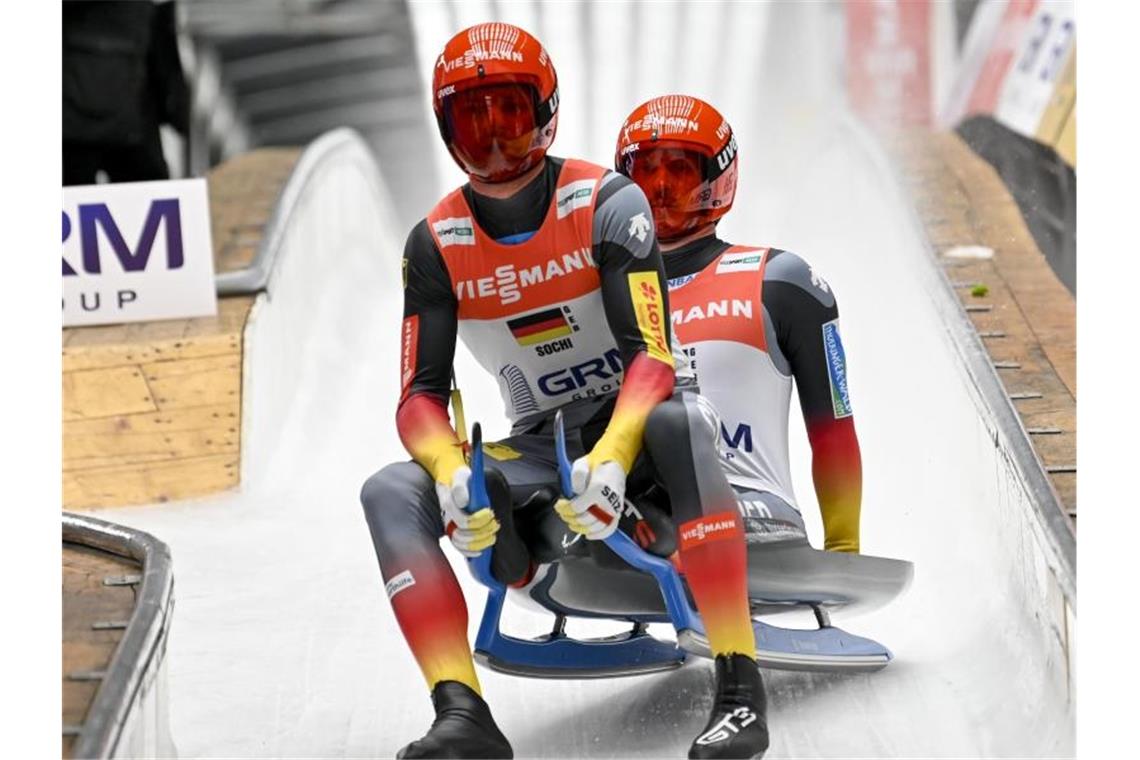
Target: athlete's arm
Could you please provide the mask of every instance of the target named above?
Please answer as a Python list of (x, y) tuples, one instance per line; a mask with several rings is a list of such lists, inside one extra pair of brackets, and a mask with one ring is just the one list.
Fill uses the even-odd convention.
[(812, 476), (824, 525), (826, 550), (858, 552), (862, 481), (861, 457), (847, 385), (847, 372), (843, 347), (840, 339), (837, 302), (833, 291), (801, 258), (785, 251), (773, 251), (766, 266), (762, 298), (772, 319), (780, 349), (788, 360), (794, 376), (812, 453)]
[(397, 430), (406, 449), (438, 482), (449, 483), (455, 470), (465, 463), (460, 442), (451, 424), (447, 408), (457, 331), (457, 304), (444, 263), (425, 221), (421, 221), (411, 232), (406, 243), (402, 265), (404, 278), (404, 316), (401, 332), (401, 393), (396, 414)]
[(588, 456), (591, 468), (605, 461), (617, 461), (628, 474), (641, 448), (646, 419), (655, 405), (673, 394), (674, 368), (663, 263), (654, 232), (650, 207), (639, 187), (621, 174), (609, 173), (601, 180), (595, 207), (593, 238), (593, 257), (599, 269), (604, 311), (623, 361), (624, 378), (609, 425)]

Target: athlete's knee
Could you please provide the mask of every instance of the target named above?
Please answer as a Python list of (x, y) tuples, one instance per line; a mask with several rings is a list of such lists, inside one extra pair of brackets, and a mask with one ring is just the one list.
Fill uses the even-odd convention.
[(720, 437), (721, 419), (718, 411), (711, 401), (705, 396), (693, 393), (685, 395), (688, 401), (689, 421), (690, 429), (700, 436), (710, 439), (715, 447), (719, 446)]
[(647, 418), (644, 435), (647, 442), (651, 444), (661, 443), (667, 445), (671, 441), (675, 441), (681, 438), (687, 438), (689, 431), (689, 423), (688, 414), (683, 401), (677, 398), (670, 398), (656, 405)]
[(435, 540), (442, 531), (433, 483), (429, 474), (416, 462), (401, 462), (388, 465), (371, 476), (362, 486), (360, 500), (378, 553), (391, 544), (408, 540), (412, 534), (419, 534)]
[(678, 440), (711, 441), (716, 445), (719, 437), (720, 417), (715, 407), (707, 398), (697, 393), (680, 393), (656, 406), (647, 420), (645, 438), (650, 445), (667, 445)]
[(397, 505), (411, 495), (417, 495), (426, 485), (430, 487), (430, 476), (415, 462), (398, 462), (387, 465), (367, 479), (361, 489), (360, 498), (365, 512), (381, 510)]

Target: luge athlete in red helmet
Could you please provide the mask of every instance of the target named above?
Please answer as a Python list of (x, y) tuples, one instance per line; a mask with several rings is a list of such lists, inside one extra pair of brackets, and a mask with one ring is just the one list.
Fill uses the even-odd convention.
[[(558, 109), (557, 78), (548, 54), (532, 36), (509, 24), (491, 23), (468, 28), (449, 41), (434, 70), (433, 103), (442, 137), (470, 181), (441, 200), (410, 233), (404, 253), (405, 299), (397, 428), (414, 461), (388, 465), (365, 482), (361, 498), (394, 615), (427, 681), (437, 716), (427, 735), (400, 750), (400, 757), (511, 757), (512, 751), (481, 696), (467, 636), (467, 611), (460, 588), (439, 545), (444, 535), (468, 557), (493, 546), (492, 570), (502, 583), (525, 584), (543, 569), (515, 528), (516, 515), (550, 511), (559, 482), (552, 438), (554, 412), (564, 414), (577, 498), (558, 501), (558, 513), (573, 530), (595, 540), (607, 537), (627, 514), (624, 495), (657, 486), (669, 491), (681, 538), (679, 556), (706, 627), (712, 651), (723, 659), (755, 649), (747, 598), (743, 530), (731, 489), (719, 465), (709, 405), (684, 386), (685, 372), (676, 372), (662, 263), (646, 198), (628, 178), (591, 163), (545, 155), (555, 135)], [(497, 378), (513, 434), (487, 448), (491, 508), (467, 515), (469, 467), (447, 411), (457, 334), (484, 368)], [(698, 742), (692, 750), (701, 756), (752, 756), (768, 747), (762, 688), (754, 660), (718, 670), (721, 698), (715, 699), (710, 726), (729, 726), (740, 738), (708, 748)], [(535, 497), (546, 502), (532, 511), (523, 504)], [(572, 545), (576, 536), (565, 534), (560, 546)]]
[(812, 472), (828, 550), (858, 552), (862, 476), (860, 452), (848, 388), (845, 353), (840, 336), (836, 295), (826, 281), (798, 255), (777, 248), (735, 246), (716, 237), (716, 223), (732, 207), (737, 181), (737, 143), (728, 122), (708, 103), (684, 95), (667, 95), (643, 103), (629, 115), (619, 134), (615, 158), (617, 169), (637, 183), (650, 201), (668, 278), (672, 326), (682, 342), (702, 391), (721, 415), (720, 428), (728, 478), (738, 492), (749, 543), (802, 538), (805, 530), (792, 490), (787, 441), (788, 412), (793, 378), (813, 455)]

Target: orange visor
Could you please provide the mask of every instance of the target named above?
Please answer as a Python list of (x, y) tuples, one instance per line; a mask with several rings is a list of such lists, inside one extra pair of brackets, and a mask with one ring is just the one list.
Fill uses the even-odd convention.
[(532, 146), (538, 136), (534, 87), (528, 84), (513, 82), (480, 86), (458, 91), (443, 98), (442, 111), (451, 150), (472, 176), (492, 182), (517, 175), (530, 156)]
[(706, 198), (702, 197), (708, 185), (705, 180), (708, 157), (688, 144), (670, 141), (660, 141), (651, 143), (641, 143), (637, 150), (627, 153), (622, 162), (624, 171), (644, 192), (652, 209), (658, 238), (664, 241), (681, 236), (699, 224)]

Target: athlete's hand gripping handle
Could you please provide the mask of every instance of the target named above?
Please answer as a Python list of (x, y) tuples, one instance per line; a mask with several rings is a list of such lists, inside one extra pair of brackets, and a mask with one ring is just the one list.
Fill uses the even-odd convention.
[(568, 527), (592, 540), (603, 540), (613, 535), (617, 528), (624, 498), (626, 472), (616, 461), (605, 461), (591, 468), (588, 457), (578, 458), (571, 467), (566, 453), (563, 421), (560, 410), (556, 415), (555, 424), (556, 451), (559, 463), (560, 483), (564, 498), (558, 500), (555, 506), (556, 510)]
[[(650, 574), (657, 580), (672, 622), (678, 631), (690, 629), (703, 633), (704, 629), (699, 617), (688, 601), (684, 586), (676, 570), (669, 561), (652, 555), (645, 551), (630, 537), (616, 528), (618, 519), (613, 520), (614, 527), (604, 540), (608, 547), (633, 567)], [(564, 498), (559, 500), (559, 505), (573, 503), (567, 500), (575, 498), (571, 464), (566, 450), (565, 435), (561, 412), (557, 412), (555, 420), (555, 440), (556, 458), (559, 467), (560, 485)]]
[[(480, 425), (476, 422), (472, 435), (472, 459), (470, 467), (465, 465), (456, 469), (449, 483), (436, 482), (436, 489), (446, 533), (459, 552), (469, 558), (478, 557), (482, 551), (492, 546), (500, 526), (492, 511), (483, 473), (483, 456)], [(478, 475), (473, 478), (472, 468)]]

